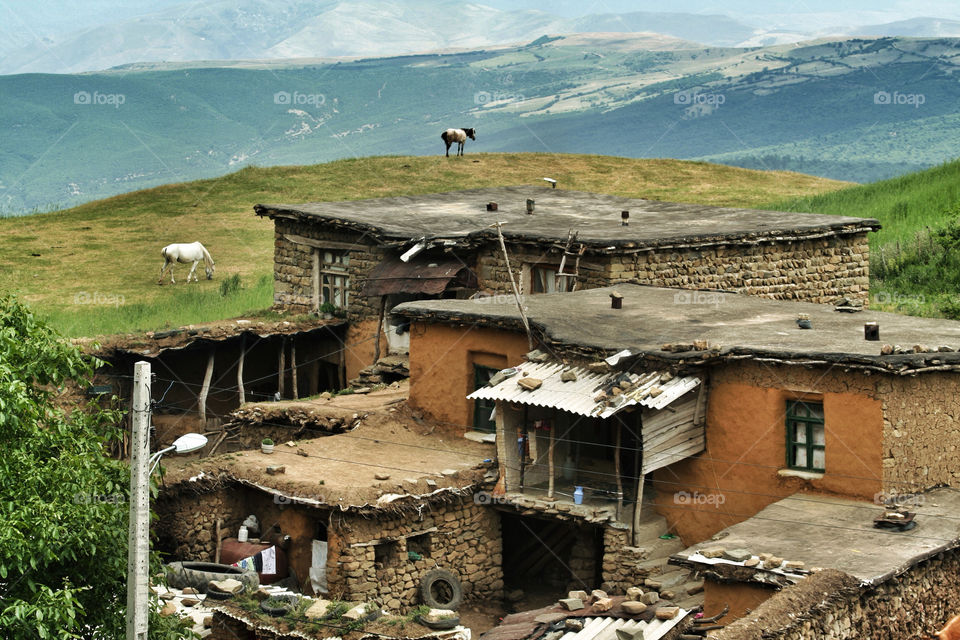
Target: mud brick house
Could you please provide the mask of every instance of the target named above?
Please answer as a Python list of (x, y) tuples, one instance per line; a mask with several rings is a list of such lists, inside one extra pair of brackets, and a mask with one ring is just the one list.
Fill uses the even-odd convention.
[[(617, 585), (645, 570), (645, 524), (656, 514), (687, 544), (697, 543), (798, 491), (870, 500), (960, 483), (956, 454), (960, 438), (960, 322), (870, 312), (844, 313), (829, 305), (763, 299), (759, 297), (622, 284), (618, 286), (530, 297), (524, 301), (537, 351), (526, 360), (527, 338), (516, 305), (472, 300), (416, 301), (398, 306), (393, 313), (410, 323), (411, 405), (440, 420), (470, 426), (476, 402), (494, 401), (502, 491), (496, 508), (554, 517), (594, 501), (607, 504), (591, 516), (602, 521), (602, 560), (604, 581)], [(478, 386), (468, 367), (479, 359), (517, 370), (511, 377)], [(865, 340), (865, 323), (878, 322), (881, 341)], [(571, 506), (570, 492), (583, 486), (584, 504)], [(639, 522), (629, 515), (638, 496), (643, 506)], [(621, 298), (623, 308), (610, 308), (614, 290)], [(517, 383), (526, 377), (538, 380), (524, 391)], [(798, 327), (800, 317), (810, 320), (811, 330)], [(553, 484), (555, 502), (543, 501)]]
[(163, 490), (156, 501), (158, 548), (169, 554), (169, 560), (215, 561), (220, 547), (235, 541), (240, 525), (251, 514), (260, 522), (260, 538), (276, 541), (289, 537), (283, 545), (291, 576), (305, 594), (323, 594), (325, 598), (354, 601), (378, 600), (391, 611), (406, 612), (420, 604), (422, 582), (437, 569), (448, 571), (458, 580), (465, 600), (501, 597), (503, 590), (499, 518), (473, 496), (497, 476), (492, 468), (493, 446), (449, 437), (438, 431), (425, 436), (414, 421), (395, 420), (384, 413), (361, 413), (348, 432), (287, 444), (294, 429), (275, 427), (276, 451), (270, 455), (255, 449), (190, 461), (170, 460)]
[(430, 298), (465, 298), (481, 293), (509, 293), (512, 287), (494, 223), (501, 222), (511, 271), (525, 295), (591, 288), (624, 282), (691, 289), (724, 290), (774, 298), (826, 302), (841, 296), (866, 299), (868, 286), (868, 232), (880, 228), (876, 220), (671, 203), (556, 189), (520, 186), (343, 202), (255, 205), (256, 215), (269, 217), (275, 224), (275, 305), (299, 312), (317, 312), (325, 303), (344, 310), (351, 324), (346, 334), (348, 379), (373, 362), (384, 339), (390, 351), (407, 351), (407, 338), (400, 325), (389, 324), (389, 310), (402, 301)]
[(902, 505), (910, 511), (913, 528), (876, 528), (873, 519), (883, 511), (877, 504), (833, 496), (796, 494), (767, 506), (755, 516), (723, 530), (717, 540), (693, 546), (677, 554), (671, 561), (698, 570), (708, 577), (705, 586), (705, 611), (718, 611), (729, 605), (729, 615), (720, 622), (729, 623), (741, 617), (717, 636), (724, 639), (766, 637), (789, 638), (889, 638), (930, 637), (955, 615), (960, 597), (960, 491), (952, 488), (940, 488), (916, 495)]

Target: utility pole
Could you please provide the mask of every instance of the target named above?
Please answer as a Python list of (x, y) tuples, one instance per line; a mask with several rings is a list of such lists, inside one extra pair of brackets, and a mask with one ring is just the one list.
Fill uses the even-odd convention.
[(149, 584), (149, 489), (150, 453), (149, 435), (151, 404), (151, 369), (149, 361), (135, 362), (132, 408), (130, 505), (128, 539), (128, 586), (126, 620), (126, 640), (147, 640), (148, 628)]

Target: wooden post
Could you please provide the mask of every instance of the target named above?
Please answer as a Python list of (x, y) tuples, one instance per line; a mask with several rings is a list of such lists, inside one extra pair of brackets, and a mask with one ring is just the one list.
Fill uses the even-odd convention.
[(548, 490), (547, 499), (554, 499), (555, 479), (554, 454), (555, 442), (555, 427), (552, 421), (551, 423), (549, 433), (548, 464), (549, 481), (548, 482)]
[(216, 539), (216, 543), (214, 563), (218, 564), (220, 563), (221, 549), (222, 543), (221, 534), (222, 519), (218, 518), (216, 522), (215, 533)]
[(621, 474), (621, 463), (620, 459), (621, 453), (622, 423), (618, 415), (615, 418), (615, 428), (616, 432), (615, 437), (614, 468), (616, 477), (617, 489), (617, 505), (616, 516), (619, 521), (621, 515), (623, 504), (623, 486)]
[(315, 354), (310, 363), (310, 370), (309, 393), (312, 396), (319, 394), (319, 379), (320, 363)]
[(502, 232), (501, 226), (503, 222), (498, 222), (493, 225), (497, 229), (499, 241), (503, 254), (506, 268), (512, 287), (515, 299), (522, 322), (528, 337), (528, 346), (531, 351), (534, 347), (533, 337), (528, 320), (526, 316), (518, 288), (510, 267), (509, 257)]
[(240, 351), (237, 368), (237, 381), (239, 400), (240, 405), (245, 404), (245, 393), (243, 381), (243, 371), (245, 355), (245, 334), (241, 334)]
[(339, 350), (339, 357), (338, 374), (340, 383), (339, 386), (340, 389), (345, 389), (347, 385), (345, 365), (346, 359), (345, 355), (346, 349), (346, 345), (343, 341)]
[(215, 349), (211, 348), (209, 353), (208, 360), (201, 390), (199, 396), (199, 408), (200, 418), (203, 429), (206, 429), (206, 406), (208, 395), (213, 373)]
[(632, 540), (633, 546), (640, 546), (641, 543), (638, 532), (640, 524), (643, 501), (643, 487), (645, 478), (645, 474), (641, 472), (638, 477), (637, 496), (633, 518), (632, 535)]
[(292, 395), (293, 399), (298, 399), (298, 383), (297, 376), (296, 353), (296, 341), (295, 337), (291, 337), (291, 363), (292, 385)]
[(374, 360), (373, 364), (376, 364), (380, 360), (381, 346), (381, 332), (383, 331), (383, 327), (385, 314), (386, 296), (381, 296), (376, 334)]
[(280, 341), (280, 345), (278, 367), (278, 391), (280, 399), (283, 399), (285, 395), (285, 359), (286, 337), (282, 336)]
[(314, 247), (311, 254), (312, 262), (312, 305), (314, 313), (319, 313), (321, 302), (321, 282), (320, 259), (320, 249)]

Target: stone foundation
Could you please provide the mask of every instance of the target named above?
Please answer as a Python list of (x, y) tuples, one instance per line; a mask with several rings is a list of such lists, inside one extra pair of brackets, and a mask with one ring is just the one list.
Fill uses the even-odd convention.
[[(328, 569), (331, 596), (347, 600), (380, 600), (389, 610), (404, 612), (420, 604), (419, 589), (422, 577), (437, 566), (452, 572), (460, 579), (465, 599), (500, 598), (503, 592), (501, 535), (498, 516), (492, 509), (466, 501), (434, 506), (423, 510), (422, 514), (373, 519), (336, 517), (331, 532)], [(410, 558), (411, 551), (422, 556), (419, 560)]]

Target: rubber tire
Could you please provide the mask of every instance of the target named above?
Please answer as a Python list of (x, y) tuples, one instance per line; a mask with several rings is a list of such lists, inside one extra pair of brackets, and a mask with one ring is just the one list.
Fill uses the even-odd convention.
[(286, 606), (276, 607), (267, 604), (268, 600), (265, 600), (260, 603), (260, 608), (263, 612), (275, 617), (281, 617), (296, 609), (299, 604), (300, 600), (299, 596), (293, 595), (284, 595), (280, 596), (273, 596), (276, 598), (284, 601), (288, 603)]
[(180, 589), (191, 587), (203, 594), (207, 593), (208, 583), (213, 580), (224, 580), (230, 578), (237, 580), (244, 584), (247, 593), (255, 591), (259, 588), (259, 575), (254, 571), (241, 569), (230, 565), (202, 562), (191, 562), (174, 562), (167, 565), (165, 569), (165, 578), (169, 587)]
[[(420, 588), (421, 601), (430, 608), (456, 610), (461, 605), (463, 598), (462, 586), (457, 576), (449, 570), (443, 569), (433, 569), (425, 574), (421, 581)], [(448, 602), (437, 601), (432, 592), (434, 586), (439, 583), (446, 583), (452, 594)]]

